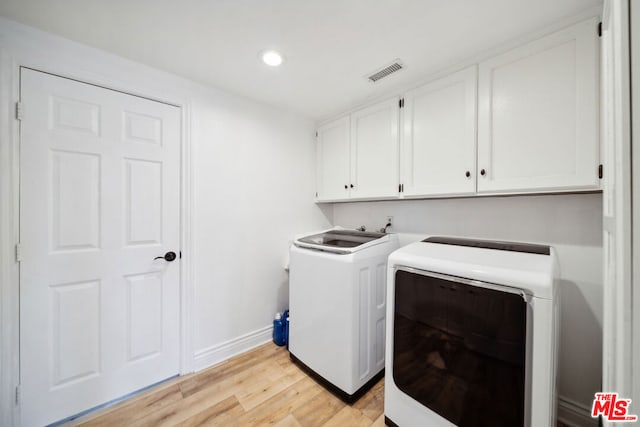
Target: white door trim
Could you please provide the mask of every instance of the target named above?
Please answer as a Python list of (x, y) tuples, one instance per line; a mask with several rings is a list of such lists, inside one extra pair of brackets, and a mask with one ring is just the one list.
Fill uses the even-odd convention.
[[(603, 18), (603, 42), (609, 58), (604, 64), (608, 71), (603, 77), (605, 96), (603, 100), (604, 124), (602, 147), (605, 154), (603, 191), (604, 271), (603, 316), (603, 374), (602, 391), (619, 393), (626, 398), (638, 398), (631, 395), (632, 389), (633, 343), (632, 326), (633, 308), (632, 245), (631, 234), (632, 230), (631, 129), (629, 42), (629, 1), (605, 0)], [(632, 413), (638, 413), (634, 402), (631, 407)], [(607, 427), (611, 422), (605, 421)]]
[[(640, 413), (640, 289), (640, 282), (637, 278), (640, 271), (640, 150), (636, 149), (632, 151), (632, 210), (631, 224), (633, 233), (631, 242), (632, 260), (632, 315), (631, 333), (632, 341), (632, 367), (631, 392), (630, 398), (634, 400), (633, 409), (635, 414)], [(632, 147), (640, 147), (640, 56), (637, 52), (640, 44), (640, 8), (637, 2), (630, 2), (631, 62), (631, 102), (632, 118), (631, 143)]]
[(16, 404), (16, 388), (19, 383), (19, 268), (15, 255), (15, 245), (18, 241), (19, 227), (19, 124), (15, 119), (15, 112), (12, 108), (19, 97), (19, 68), (14, 59), (5, 48), (0, 47), (0, 219), (0, 322), (1, 326), (0, 331), (0, 424), (10, 426), (18, 423), (18, 408)]
[(192, 277), (194, 253), (192, 234), (193, 211), (192, 182), (192, 163), (190, 125), (191, 104), (184, 100), (167, 99), (152, 93), (133, 92), (106, 78), (98, 82), (92, 74), (74, 70), (53, 70), (46, 64), (42, 64), (35, 58), (31, 60), (18, 59), (4, 46), (0, 46), (0, 323), (0, 425), (20, 425), (19, 407), (16, 403), (16, 389), (19, 384), (19, 270), (15, 255), (15, 248), (19, 235), (19, 140), (19, 124), (15, 116), (15, 105), (20, 95), (20, 67), (25, 67), (177, 106), (181, 109), (181, 178), (180, 235), (182, 258), (180, 274), (180, 290), (181, 294), (180, 309), (180, 374), (183, 375), (194, 371), (192, 302), (193, 298), (193, 286)]

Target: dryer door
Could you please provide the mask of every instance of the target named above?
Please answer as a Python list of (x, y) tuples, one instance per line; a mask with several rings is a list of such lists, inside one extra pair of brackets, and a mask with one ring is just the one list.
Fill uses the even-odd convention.
[(523, 426), (525, 418), (525, 402), (527, 331), (527, 298), (520, 290), (428, 272), (398, 269), (395, 274), (395, 298), (393, 344), (393, 380), (401, 391), (458, 426)]

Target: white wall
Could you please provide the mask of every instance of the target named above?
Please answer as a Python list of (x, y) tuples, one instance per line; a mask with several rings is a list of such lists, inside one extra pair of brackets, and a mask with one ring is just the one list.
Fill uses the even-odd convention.
[(376, 202), (344, 203), (334, 204), (333, 223), (350, 229), (364, 225), (369, 229), (382, 228), (388, 215), (394, 216), (392, 232), (405, 233), (422, 233), (428, 235), (449, 235), (543, 243), (553, 245), (557, 250), (560, 269), (561, 319), (561, 342), (559, 362), (560, 411), (583, 411), (587, 417), (595, 391), (600, 391), (602, 334), (602, 194), (528, 196)]
[[(0, 188), (0, 201), (5, 207), (16, 200), (9, 181), (12, 162), (9, 157), (15, 140), (14, 104), (18, 98), (18, 66), (23, 65), (49, 72), (181, 105), (184, 109), (185, 129), (191, 155), (191, 247), (184, 247), (183, 266), (191, 266), (192, 293), (185, 296), (193, 303), (186, 309), (191, 321), (185, 328), (192, 337), (192, 349), (198, 358), (184, 361), (186, 369), (203, 367), (269, 338), (268, 328), (276, 311), (286, 307), (288, 298), (287, 276), (283, 268), (290, 240), (297, 233), (326, 227), (329, 221), (321, 208), (312, 203), (315, 191), (314, 164), (314, 124), (306, 118), (214, 89), (205, 87), (173, 75), (0, 18), (0, 74), (3, 90), (0, 94), (1, 123), (9, 125), (0, 129), (0, 154), (8, 155), (0, 159), (5, 180)], [(2, 396), (0, 424), (10, 425), (6, 418), (11, 411), (13, 389), (17, 384), (17, 363), (10, 357), (17, 345), (17, 285), (3, 274), (0, 292), (3, 324), (1, 340), (4, 349), (0, 375)], [(2, 265), (14, 265), (13, 250), (14, 209), (2, 209), (0, 221), (3, 231), (0, 254)]]
[(195, 311), (197, 366), (205, 366), (234, 350), (221, 348), (219, 344), (270, 325), (275, 312), (288, 308), (288, 277), (284, 269), (290, 240), (297, 234), (329, 225), (320, 209), (313, 202), (315, 191), (315, 142), (312, 124), (295, 116), (271, 110), (230, 97), (210, 99), (195, 102), (192, 120), (196, 144), (195, 159), (195, 246), (197, 257), (195, 265)]

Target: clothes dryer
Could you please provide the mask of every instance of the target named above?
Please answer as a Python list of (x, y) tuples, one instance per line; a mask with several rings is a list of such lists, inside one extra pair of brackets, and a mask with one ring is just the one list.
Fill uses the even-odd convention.
[(556, 426), (558, 322), (558, 293), (555, 254), (551, 246), (451, 238), (433, 237), (404, 247), (390, 255), (388, 266), (387, 345), (385, 387), (385, 419), (388, 426), (478, 427)]

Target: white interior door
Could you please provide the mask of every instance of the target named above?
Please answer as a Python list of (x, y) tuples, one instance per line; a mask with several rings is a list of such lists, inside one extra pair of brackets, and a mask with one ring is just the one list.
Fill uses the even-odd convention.
[[(176, 107), (28, 69), (21, 69), (21, 96), (24, 112), (21, 124), (20, 195), (20, 228), (21, 248), (20, 279), (20, 321), (21, 417), (23, 425), (31, 426), (48, 424), (178, 374), (179, 368), (179, 296), (180, 110)], [(179, 257), (173, 262), (154, 258), (173, 250)]]

